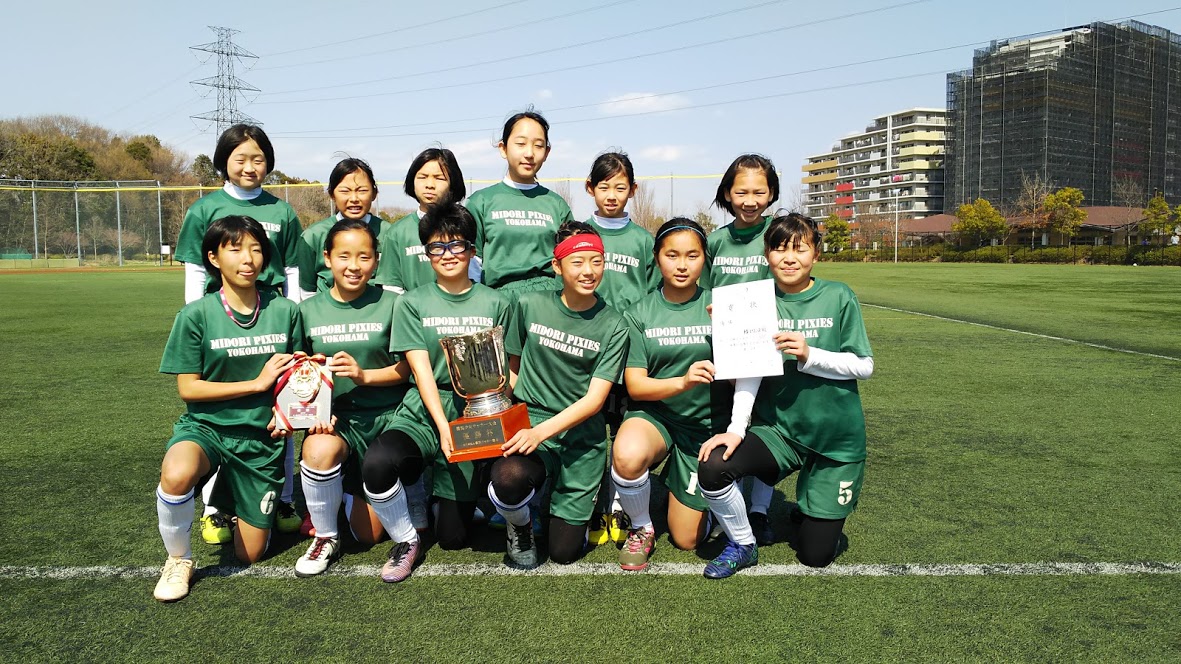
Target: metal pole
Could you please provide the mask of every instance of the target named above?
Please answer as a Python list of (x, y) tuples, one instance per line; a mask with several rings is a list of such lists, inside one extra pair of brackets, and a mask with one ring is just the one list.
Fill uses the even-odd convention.
[(121, 201), (119, 189), (119, 182), (115, 181), (116, 193), (117, 232), (118, 266), (123, 267), (122, 241), (121, 232)]
[[(160, 186), (160, 182), (156, 180), (157, 190), (158, 222), (158, 245), (163, 245), (162, 224), (162, 200)], [(159, 256), (159, 260), (158, 264), (162, 267), (163, 256), (162, 252), (158, 254)]]
[(34, 233), (34, 247), (33, 258), (36, 259), (39, 252), (37, 214), (37, 201), (35, 185), (36, 185), (36, 181), (32, 181), (31, 185), (32, 193), (33, 235)]
[(900, 189), (895, 189), (895, 199), (894, 222), (894, 263), (898, 263), (898, 236), (899, 214), (899, 197)]
[(676, 216), (675, 209), (675, 194), (674, 175), (671, 171), (669, 175), (670, 185), (670, 201), (669, 218)]
[(77, 183), (75, 183), (74, 188), (75, 215), (76, 229), (76, 238), (79, 264), (81, 264), (80, 226), (80, 220), (79, 201), (77, 187)]

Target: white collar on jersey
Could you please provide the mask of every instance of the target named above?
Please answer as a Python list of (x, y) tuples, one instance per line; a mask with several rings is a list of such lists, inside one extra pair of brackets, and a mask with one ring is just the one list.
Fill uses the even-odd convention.
[(610, 218), (602, 217), (592, 212), (592, 216), (596, 224), (603, 228), (610, 230), (617, 230), (622, 228), (631, 223), (630, 216), (625, 212), (624, 216), (620, 218)]
[[(344, 219), (343, 213), (337, 212), (335, 216), (337, 221), (343, 221)], [(371, 213), (367, 213), (363, 220), (365, 223), (369, 223), (372, 217)]]
[(529, 190), (534, 188), (538, 186), (538, 183), (524, 184), (518, 183), (514, 181), (506, 175), (503, 181), (506, 185), (510, 186), (519, 190)]
[(227, 180), (224, 184), (223, 189), (229, 196), (238, 200), (252, 200), (260, 195), (263, 190), (261, 186), (252, 190), (245, 190), (235, 185)]

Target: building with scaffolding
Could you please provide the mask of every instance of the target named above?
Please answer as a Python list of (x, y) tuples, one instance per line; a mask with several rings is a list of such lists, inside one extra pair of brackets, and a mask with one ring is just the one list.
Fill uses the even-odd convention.
[(1164, 29), (1136, 22), (1114, 24), (1098, 23), (1047, 34), (995, 42), (974, 54), (972, 69), (947, 76), (948, 115), (946, 169), (948, 210), (981, 197), (1001, 207), (1017, 202), (1028, 180), (1055, 187), (1074, 187), (1083, 191), (1087, 206), (1141, 206), (1158, 190), (1172, 203), (1181, 203), (1181, 37)]
[(833, 214), (855, 223), (885, 217), (919, 218), (943, 212), (943, 160), (946, 122), (944, 109), (914, 108), (877, 117), (861, 132), (849, 134), (833, 145), (830, 152), (809, 157), (802, 169), (806, 211), (809, 216), (820, 220)]

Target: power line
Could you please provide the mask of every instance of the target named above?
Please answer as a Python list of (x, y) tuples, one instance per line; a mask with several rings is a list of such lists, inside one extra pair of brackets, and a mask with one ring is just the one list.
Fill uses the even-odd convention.
[[(483, 60), (475, 64), (466, 64), (437, 69), (368, 80), (267, 93), (262, 96), (268, 96), (363, 86), (385, 82), (438, 74), (484, 66), (543, 55), (581, 47), (640, 35), (752, 10), (775, 4), (780, 4), (788, 0), (767, 0), (760, 3), (735, 9), (730, 9), (712, 14), (667, 24), (606, 37), (510, 56), (495, 59)], [(931, 0), (914, 0), (924, 2)]]
[(258, 104), (292, 104), (350, 100), (392, 96), (495, 83), (595, 67), (623, 62), (630, 62), (634, 60), (736, 41), (753, 39), (775, 33), (820, 25), (846, 19), (879, 13), (908, 6), (927, 3), (935, 0), (909, 0), (909, 1), (883, 7), (821, 19), (725, 38), (691, 44), (634, 55), (522, 74), (478, 80), (446, 85), (434, 85), (422, 88), (336, 97), (258, 102)]
[[(502, 27), (455, 36), (447, 37), (448, 44), (472, 38), (490, 35), (509, 30), (517, 30), (530, 26), (567, 18), (586, 13), (597, 12), (617, 5), (630, 3), (636, 0), (619, 0), (608, 4), (595, 6), (559, 15), (546, 17)], [(319, 60), (260, 68), (255, 71), (267, 71), (295, 67), (299, 67), (344, 61), (433, 46), (438, 42), (430, 42), (400, 46), (384, 49)], [(338, 46), (339, 42), (335, 42), (330, 45)]]
[[(409, 30), (413, 30), (443, 23), (460, 18), (465, 18), (479, 14), (498, 10), (509, 6), (524, 3), (528, 0), (514, 0), (502, 4), (461, 14), (446, 17), (423, 23), (357, 37), (349, 37), (348, 42), (353, 43), (363, 40), (386, 36)], [(338, 47), (342, 44), (341, 39), (316, 45), (263, 54), (263, 57), (270, 57), (331, 47)], [(268, 69), (276, 69), (282, 67), (269, 67)], [(315, 63), (302, 63), (306, 64), (317, 64)]]
[(115, 110), (101, 115), (99, 119), (107, 119), (133, 106), (139, 105), (146, 99), (155, 95), (174, 84), (186, 78), (200, 69), (202, 65), (198, 64), (193, 68), (172, 79), (151, 91), (145, 94), (134, 96), (133, 100)]

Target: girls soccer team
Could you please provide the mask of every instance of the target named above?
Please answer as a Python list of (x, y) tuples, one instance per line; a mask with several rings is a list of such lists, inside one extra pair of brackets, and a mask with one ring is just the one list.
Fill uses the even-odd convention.
[[(800, 215), (763, 216), (778, 197), (778, 180), (769, 159), (743, 154), (725, 172), (715, 201), (736, 219), (708, 236), (696, 222), (674, 217), (652, 236), (627, 218), (626, 204), (637, 188), (631, 161), (618, 151), (598, 156), (585, 185), (597, 208), (588, 222), (575, 222), (565, 200), (536, 181), (551, 148), (545, 117), (530, 110), (508, 118), (497, 146), (508, 167), (504, 181), (474, 193), (463, 207), (463, 176), (451, 151), (435, 147), (418, 155), (406, 175), (405, 192), (419, 202), (418, 211), (391, 226), (371, 214), (377, 182), (365, 161), (345, 158), (332, 171), (328, 191), (339, 213), (303, 231), (289, 206), (261, 191), (262, 180), (274, 167), (273, 149), (260, 128), (237, 124), (222, 135), (214, 160), (227, 186), (192, 205), (182, 228), (177, 257), (187, 263), (186, 298), (168, 341), (160, 371), (175, 374), (186, 408), (169, 442), (157, 491), (159, 527), (168, 557), (154, 594), (162, 602), (187, 596), (193, 569), (189, 539), (195, 490), (203, 485), (205, 507), (221, 514), (205, 520), (245, 563), (265, 553), (270, 527), (291, 496), (284, 488), (285, 431), (270, 409), (276, 380), (311, 354), (324, 355), (333, 379), (333, 420), (306, 432), (299, 471), (314, 537), (294, 567), (297, 577), (320, 575), (341, 555), (338, 513), (344, 501), (353, 538), (371, 545), (388, 535), (394, 544), (379, 576), (388, 583), (409, 578), (424, 552), (406, 492), (430, 469), (437, 541), (442, 548), (461, 548), (468, 542), (477, 500), (485, 494), (506, 526), (506, 565), (530, 569), (540, 562), (534, 531), (546, 492), (545, 550), (554, 563), (573, 563), (584, 551), (590, 531), (609, 531), (598, 496), (616, 496), (618, 510), (609, 525), (626, 533), (618, 561), (623, 570), (644, 570), (655, 547), (649, 472), (660, 466), (669, 494), (667, 521), (672, 545), (693, 550), (717, 523), (729, 539), (720, 555), (705, 567), (706, 578), (724, 578), (758, 561), (758, 545), (767, 543), (770, 487), (797, 470), (798, 558), (807, 565), (827, 565), (835, 558), (844, 520), (857, 504), (865, 468), (865, 430), (856, 381), (870, 377), (874, 364), (856, 298), (845, 285), (811, 277), (821, 238), (813, 221)], [(449, 426), (465, 405), (452, 386), (439, 339), (502, 325), (512, 395), (528, 407), (531, 426), (512, 435), (495, 460), (451, 464)], [(774, 340), (785, 362), (783, 377), (714, 381), (710, 287), (773, 278), (781, 330)], [(736, 482), (756, 477), (751, 515)]]

